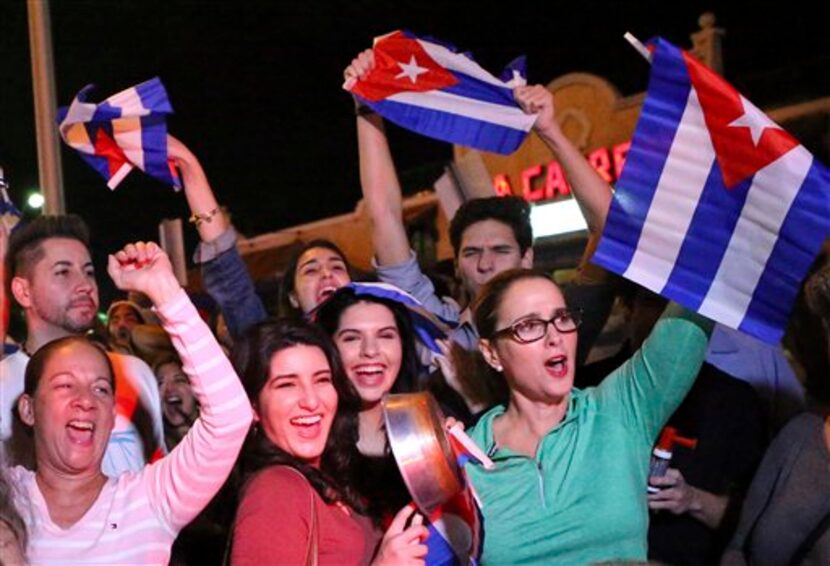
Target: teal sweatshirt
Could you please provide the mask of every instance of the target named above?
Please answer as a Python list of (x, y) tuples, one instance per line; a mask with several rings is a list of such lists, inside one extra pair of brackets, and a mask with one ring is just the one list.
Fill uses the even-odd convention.
[(648, 517), (646, 490), (651, 449), (661, 428), (689, 391), (704, 359), (711, 322), (671, 304), (640, 349), (629, 361), (609, 375), (599, 387), (572, 391), (566, 417), (541, 440), (534, 459), (494, 445), (493, 421), (506, 411), (502, 405), (486, 413), (470, 433), (474, 441), (492, 457), (496, 467), (490, 471), (470, 462), (465, 468), (482, 502), (484, 522), (483, 564), (587, 564), (611, 560), (646, 560)]

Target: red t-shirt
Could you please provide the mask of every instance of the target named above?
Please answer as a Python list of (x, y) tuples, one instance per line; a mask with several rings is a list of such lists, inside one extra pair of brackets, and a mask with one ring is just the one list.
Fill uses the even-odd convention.
[(311, 498), (313, 497), (317, 519), (318, 553), (318, 564), (362, 565), (370, 562), (382, 534), (373, 527), (370, 519), (340, 505), (325, 503), (305, 478), (297, 471), (286, 466), (271, 466), (258, 473), (248, 482), (238, 509), (233, 534), (232, 563), (236, 566), (269, 564), (305, 564), (311, 529)]

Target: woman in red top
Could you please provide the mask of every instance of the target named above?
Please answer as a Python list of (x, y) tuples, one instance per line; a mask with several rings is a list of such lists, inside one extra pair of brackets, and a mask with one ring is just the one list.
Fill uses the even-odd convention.
[(382, 539), (365, 512), (365, 506), (353, 487), (351, 466), (356, 453), (358, 398), (345, 376), (335, 347), (324, 333), (307, 322), (281, 320), (257, 324), (234, 349), (234, 364), (241, 376), (255, 412), (255, 427), (244, 457), (245, 470), (249, 477), (243, 489), (233, 532), (232, 563), (241, 565), (270, 563), (291, 564), (422, 564), (427, 548), (421, 542), (427, 535), (417, 515), (408, 528), (404, 528), (414, 512), (409, 507), (400, 511)]

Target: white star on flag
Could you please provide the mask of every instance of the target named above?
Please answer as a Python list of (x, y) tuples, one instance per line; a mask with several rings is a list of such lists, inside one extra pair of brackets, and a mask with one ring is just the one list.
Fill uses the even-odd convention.
[(757, 147), (764, 130), (768, 128), (777, 129), (781, 129), (779, 126), (769, 119), (767, 115), (761, 111), (749, 101), (741, 95), (740, 99), (744, 110), (744, 114), (729, 124), (729, 127), (745, 127), (749, 128), (753, 144)]
[(415, 57), (413, 54), (408, 64), (397, 62), (397, 64), (401, 67), (402, 71), (397, 75), (396, 74), (395, 79), (399, 79), (403, 77), (408, 77), (414, 85), (415, 84), (419, 75), (428, 72), (428, 69), (418, 65)]

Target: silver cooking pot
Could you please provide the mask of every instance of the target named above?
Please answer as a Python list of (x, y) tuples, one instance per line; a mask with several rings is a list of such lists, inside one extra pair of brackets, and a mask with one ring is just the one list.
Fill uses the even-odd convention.
[(419, 509), (428, 516), (440, 505), (461, 491), (463, 486), (459, 468), (444, 427), (445, 418), (432, 395), (427, 392), (387, 395), (382, 402), (387, 433), (391, 449), (410, 493)]

